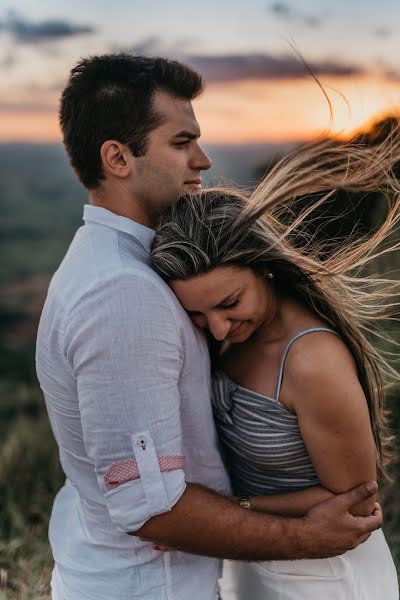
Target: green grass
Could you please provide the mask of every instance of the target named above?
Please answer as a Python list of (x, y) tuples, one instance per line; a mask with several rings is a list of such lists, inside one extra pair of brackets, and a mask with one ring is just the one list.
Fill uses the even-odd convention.
[(52, 435), (47, 415), (43, 414), (35, 418), (22, 416), (13, 420), (0, 453), (0, 495), (2, 509), (0, 527), (0, 557), (0, 600), (49, 600), (49, 584), (52, 566), (52, 559), (47, 537), (48, 521), (54, 496), (63, 483), (64, 477), (59, 465), (58, 450)]
[(0, 554), (5, 557), (8, 568), (2, 567), (0, 573), (0, 600), (50, 600), (50, 582), (52, 566), (52, 559), (49, 545), (43, 531), (38, 531), (33, 528), (22, 538), (16, 538), (6, 546), (0, 546)]

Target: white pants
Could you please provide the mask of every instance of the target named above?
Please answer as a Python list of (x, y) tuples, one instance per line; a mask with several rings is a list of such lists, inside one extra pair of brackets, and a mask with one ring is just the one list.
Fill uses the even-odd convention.
[(220, 583), (220, 592), (222, 600), (304, 600), (399, 600), (399, 591), (396, 570), (382, 530), (372, 533), (368, 540), (353, 550), (347, 552), (343, 555), (326, 559), (309, 559), (293, 561), (276, 561), (254, 562), (225, 561), (223, 577)]

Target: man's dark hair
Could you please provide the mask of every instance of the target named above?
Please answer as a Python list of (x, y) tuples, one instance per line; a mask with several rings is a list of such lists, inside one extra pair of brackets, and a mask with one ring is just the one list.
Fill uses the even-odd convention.
[(199, 95), (204, 87), (201, 76), (189, 67), (176, 61), (155, 57), (147, 57), (124, 54), (107, 54), (83, 59), (72, 69), (68, 83), (62, 94), (59, 117), (65, 145), (71, 163), (81, 183), (88, 189), (95, 188), (104, 177), (100, 153), (101, 146), (107, 139), (114, 139), (128, 146), (134, 156), (143, 156), (146, 152), (148, 134), (161, 124), (164, 118), (153, 109), (153, 95), (156, 90), (164, 90), (179, 98), (191, 100)]

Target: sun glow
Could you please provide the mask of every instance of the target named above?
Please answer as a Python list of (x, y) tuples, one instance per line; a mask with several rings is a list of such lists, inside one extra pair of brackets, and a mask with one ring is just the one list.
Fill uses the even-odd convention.
[(332, 120), (328, 103), (318, 85), (313, 80), (295, 80), (291, 79), (260, 82), (250, 80), (232, 83), (218, 84), (211, 84), (207, 87), (203, 97), (198, 100), (196, 110), (199, 121), (202, 125), (203, 135), (207, 142), (234, 143), (271, 141), (278, 142), (309, 139), (329, 133), (345, 138), (350, 132), (359, 128), (366, 122), (383, 113), (394, 112), (400, 108), (400, 93), (398, 83), (385, 80), (378, 77), (364, 77), (354, 78), (333, 78), (323, 81), (324, 88), (330, 99), (332, 107)]

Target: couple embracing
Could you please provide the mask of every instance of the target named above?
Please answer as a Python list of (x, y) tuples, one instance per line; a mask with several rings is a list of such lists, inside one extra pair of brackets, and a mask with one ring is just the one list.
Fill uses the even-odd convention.
[[(83, 221), (50, 285), (37, 334), (37, 371), (67, 481), (54, 501), (49, 533), (55, 564), (52, 579), (52, 600), (217, 600), (243, 600), (320, 598), (394, 600), (398, 598), (396, 571), (383, 534), (375, 480), (385, 475), (388, 434), (383, 407), (383, 376), (390, 368), (370, 343), (364, 325), (374, 326), (373, 309), (380, 287), (366, 285), (354, 271), (369, 260), (399, 218), (398, 184), (391, 167), (400, 160), (400, 141), (397, 135), (374, 150), (323, 143), (308, 146), (279, 163), (250, 196), (228, 188), (201, 189), (201, 173), (212, 165), (199, 144), (200, 130), (190, 102), (202, 92), (201, 76), (176, 61), (119, 54), (92, 57), (81, 61), (73, 70), (61, 99), (60, 122), (70, 163), (89, 194)], [(322, 258), (300, 234), (311, 210), (304, 210), (288, 227), (279, 214), (300, 196), (328, 198), (336, 188), (367, 191), (389, 190), (390, 210), (381, 228), (373, 235)], [(218, 346), (210, 365), (208, 343)], [(221, 559), (226, 559), (221, 584)]]

